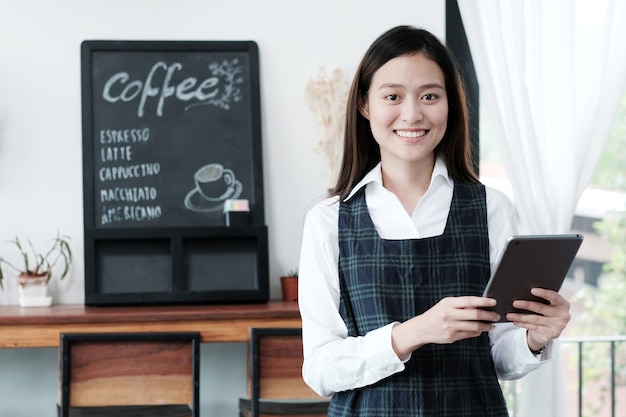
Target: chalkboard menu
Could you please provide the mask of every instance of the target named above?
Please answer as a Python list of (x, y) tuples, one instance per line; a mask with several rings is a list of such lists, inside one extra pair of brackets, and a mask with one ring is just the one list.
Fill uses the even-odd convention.
[[(85, 244), (85, 301), (87, 305), (199, 302), (266, 301), (268, 297), (267, 232), (264, 219), (258, 56), (257, 44), (250, 41), (84, 41), (81, 47)], [(247, 200), (249, 210), (238, 224), (228, 224), (223, 208), (227, 200)]]

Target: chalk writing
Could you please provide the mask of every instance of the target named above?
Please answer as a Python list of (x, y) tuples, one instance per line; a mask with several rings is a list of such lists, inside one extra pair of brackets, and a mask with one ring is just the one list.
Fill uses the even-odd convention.
[(141, 129), (106, 129), (100, 130), (100, 144), (106, 145), (117, 144), (124, 144), (142, 142), (147, 142), (150, 137), (150, 132), (149, 128), (145, 128)]
[(154, 200), (157, 198), (158, 194), (157, 189), (154, 187), (143, 186), (145, 187), (117, 187), (100, 190), (101, 202), (116, 202), (120, 201), (125, 202), (135, 202)]
[(142, 178), (145, 177), (158, 175), (160, 172), (160, 164), (158, 163), (146, 163), (124, 166), (104, 167), (99, 170), (99, 178), (101, 182), (112, 181), (124, 179)]
[[(158, 176), (161, 172), (161, 164), (157, 162), (144, 162), (120, 166), (119, 161), (126, 162), (133, 161), (136, 152), (138, 152), (141, 160), (141, 149), (150, 139), (150, 128), (133, 128), (131, 129), (101, 129), (99, 133), (99, 142), (101, 146), (99, 150), (102, 166), (98, 172), (98, 178), (101, 183), (112, 183)], [(107, 188), (101, 188), (99, 192), (101, 207), (100, 224), (105, 225), (117, 222), (138, 222), (156, 220), (162, 216), (162, 209), (158, 202), (159, 191), (155, 186), (144, 185), (142, 186), (111, 186)], [(151, 203), (154, 205), (139, 205), (142, 203)]]
[(230, 101), (238, 102), (242, 99), (241, 90), (235, 85), (244, 82), (241, 74), (243, 70), (243, 66), (239, 65), (239, 60), (235, 58), (232, 62), (224, 61), (220, 64), (214, 63), (210, 64), (209, 68), (215, 77), (223, 77), (226, 81), (222, 95), (217, 99), (213, 99), (198, 103), (194, 103), (187, 106), (185, 110), (189, 109), (196, 106), (209, 105), (214, 105), (225, 110), (230, 110)]
[(109, 207), (103, 206), (102, 209), (101, 224), (104, 225), (115, 222), (126, 221), (146, 221), (158, 219), (161, 215), (161, 206), (123, 206)]
[(106, 147), (101, 149), (101, 154), (102, 162), (112, 161), (125, 160), (130, 161), (132, 158), (132, 148), (129, 144), (128, 146), (116, 147)]
[[(246, 196), (258, 196), (256, 175), (260, 149), (258, 53), (255, 42), (124, 42), (84, 41), (82, 51), (84, 102), (84, 122), (89, 131), (84, 134), (85, 149), (89, 151), (85, 158), (86, 178), (91, 185), (85, 187), (86, 219), (95, 223), (95, 229), (202, 227), (222, 226), (225, 219), (222, 213), (225, 201)], [(263, 224), (262, 205), (252, 203), (251, 224)], [(192, 172), (203, 168), (196, 179)]]
[[(106, 81), (102, 93), (102, 98), (109, 103), (128, 102), (138, 99), (137, 117), (142, 118), (145, 113), (146, 102), (152, 98), (157, 98), (156, 115), (162, 117), (164, 113), (165, 100), (173, 97), (184, 102), (198, 100), (190, 104), (186, 109), (198, 105), (213, 105), (229, 111), (231, 102), (237, 102), (241, 100), (241, 91), (235, 85), (243, 82), (243, 78), (238, 75), (244, 70), (238, 59), (234, 59), (230, 62), (212, 63), (207, 67), (212, 75), (199, 82), (197, 77), (190, 76), (177, 83), (172, 84), (175, 72), (183, 70), (183, 65), (179, 62), (168, 64), (163, 61), (156, 62), (149, 71), (144, 80), (131, 80), (130, 74), (125, 71), (117, 72)], [(164, 72), (163, 81), (159, 86), (153, 84), (158, 72)]]

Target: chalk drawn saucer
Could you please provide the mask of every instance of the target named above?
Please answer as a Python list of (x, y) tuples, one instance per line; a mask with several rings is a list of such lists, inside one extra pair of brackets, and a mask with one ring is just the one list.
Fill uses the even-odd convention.
[(239, 197), (242, 191), (242, 183), (236, 179), (233, 186), (229, 187), (226, 193), (218, 199), (213, 199), (209, 200), (204, 197), (196, 187), (187, 193), (184, 203), (186, 208), (192, 211), (205, 213), (222, 210), (225, 201), (229, 199), (235, 199)]

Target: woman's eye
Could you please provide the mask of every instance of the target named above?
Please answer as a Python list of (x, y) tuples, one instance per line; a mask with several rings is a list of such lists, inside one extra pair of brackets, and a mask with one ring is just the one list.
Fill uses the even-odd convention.
[(435, 94), (430, 93), (428, 94), (424, 94), (426, 95), (422, 96), (422, 99), (426, 101), (431, 101), (436, 99), (439, 97)]
[(399, 96), (396, 94), (390, 94), (386, 96), (386, 99), (390, 101), (395, 101), (399, 100)]

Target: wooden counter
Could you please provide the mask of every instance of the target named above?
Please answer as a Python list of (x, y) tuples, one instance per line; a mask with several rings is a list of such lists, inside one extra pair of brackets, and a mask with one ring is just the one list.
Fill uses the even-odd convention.
[(58, 347), (60, 333), (97, 332), (157, 332), (196, 331), (200, 332), (202, 342), (248, 342), (249, 327), (301, 327), (301, 322), (297, 302), (270, 301), (262, 304), (195, 305), (173, 306), (86, 307), (82, 305), (55, 305), (43, 308), (24, 308), (17, 306), (0, 306), (0, 348)]

